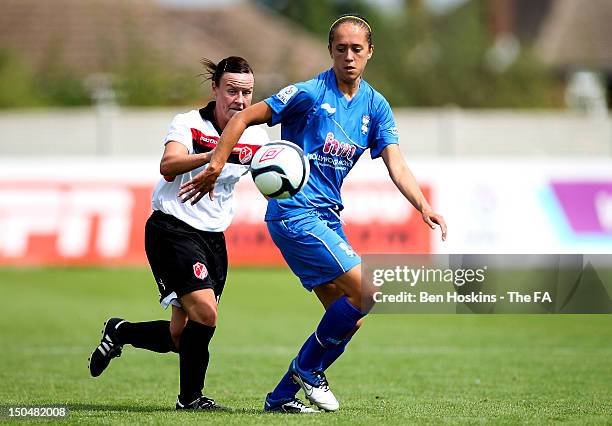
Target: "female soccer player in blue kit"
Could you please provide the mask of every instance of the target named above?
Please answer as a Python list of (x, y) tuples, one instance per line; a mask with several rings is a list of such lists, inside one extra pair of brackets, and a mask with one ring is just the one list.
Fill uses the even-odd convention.
[(272, 126), (281, 123), (281, 137), (302, 147), (310, 162), (310, 178), (303, 190), (294, 197), (282, 200), (270, 199), (265, 218), (271, 236), (288, 264), (307, 290), (314, 291), (326, 310), (315, 332), (307, 339), (274, 391), (266, 396), (265, 411), (312, 412), (295, 398), (300, 386), (310, 401), (323, 410), (334, 411), (340, 407), (329, 387), (324, 372), (342, 353), (371, 305), (369, 296), (361, 283), (361, 259), (351, 248), (343, 231), (339, 214), (343, 208), (340, 191), (344, 178), (367, 148), (372, 158), (382, 157), (392, 180), (399, 190), (422, 215), (423, 220), (433, 229), (438, 224), (445, 241), (446, 225), (442, 216), (434, 212), (421, 192), (398, 147), (398, 133), (388, 101), (361, 78), (365, 67), (373, 52), (371, 28), (366, 19), (357, 15), (342, 15), (330, 27), (328, 48), (333, 62), (332, 68), (308, 81), (287, 86), (275, 95), (244, 110), (233, 117), (225, 129), (207, 169), (182, 186), (179, 195), (195, 203), (211, 191), (218, 175), (235, 144), (248, 126), (265, 123)]

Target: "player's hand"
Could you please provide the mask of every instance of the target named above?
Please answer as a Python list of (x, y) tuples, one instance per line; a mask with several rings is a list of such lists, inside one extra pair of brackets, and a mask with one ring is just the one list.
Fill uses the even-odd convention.
[(442, 235), (441, 234), (442, 241), (446, 241), (447, 231), (447, 226), (444, 219), (441, 215), (436, 213), (430, 209), (424, 209), (422, 213), (422, 217), (425, 223), (429, 225), (431, 229), (435, 229), (437, 224), (440, 227)]
[(180, 186), (178, 196), (183, 197), (180, 202), (184, 203), (191, 199), (192, 206), (202, 199), (204, 195), (209, 194), (211, 201), (214, 196), (214, 186), (217, 179), (221, 172), (222, 167), (213, 167), (210, 165), (206, 169), (199, 173), (189, 181)]

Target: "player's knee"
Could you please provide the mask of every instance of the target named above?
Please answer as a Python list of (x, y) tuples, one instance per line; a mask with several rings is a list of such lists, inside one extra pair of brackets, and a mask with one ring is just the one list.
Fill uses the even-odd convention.
[(212, 326), (216, 326), (217, 319), (218, 315), (217, 310), (215, 307), (211, 312), (209, 312), (207, 319), (209, 320), (206, 322), (202, 322), (206, 325)]
[(189, 319), (203, 324), (209, 326), (216, 326), (217, 318), (218, 315), (216, 306), (205, 304), (201, 304), (194, 307), (189, 314)]
[(197, 315), (193, 320), (202, 324), (213, 327), (216, 326), (217, 318), (217, 313), (215, 312), (206, 312), (208, 313)]

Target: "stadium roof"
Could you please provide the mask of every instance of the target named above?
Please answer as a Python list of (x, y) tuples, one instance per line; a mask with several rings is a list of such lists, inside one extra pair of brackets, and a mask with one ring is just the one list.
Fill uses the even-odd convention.
[(26, 64), (39, 68), (59, 62), (80, 73), (85, 74), (109, 71), (127, 62), (131, 56), (139, 54), (143, 47), (152, 48), (160, 61), (199, 70), (199, 59), (206, 56), (216, 61), (230, 55), (243, 56), (251, 63), (261, 84), (274, 86), (310, 77), (330, 66), (325, 42), (313, 37), (283, 17), (249, 3), (244, 3), (223, 8), (203, 9), (165, 6), (151, 0), (4, 0), (0, 17), (0, 47), (18, 52)]
[(543, 24), (536, 46), (539, 53), (544, 60), (554, 65), (568, 69), (587, 67), (612, 72), (612, 2), (608, 0), (590, 0), (586, 1), (566, 0), (556, 0), (552, 5), (550, 13)]

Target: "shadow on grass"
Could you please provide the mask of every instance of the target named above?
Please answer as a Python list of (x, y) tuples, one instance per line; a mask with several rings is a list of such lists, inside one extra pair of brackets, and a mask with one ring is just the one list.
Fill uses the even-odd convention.
[(67, 406), (71, 412), (86, 411), (113, 411), (136, 412), (164, 412), (175, 411), (174, 406), (164, 405), (143, 405), (135, 403), (130, 405), (126, 404), (103, 404), (81, 403), (69, 403)]
[(71, 412), (92, 411), (102, 411), (107, 412), (111, 411), (120, 412), (146, 413), (163, 412), (199, 413), (224, 414), (247, 415), (269, 414), (260, 409), (250, 408), (242, 408), (236, 409), (229, 407), (225, 407), (221, 409), (209, 411), (183, 410), (178, 411), (171, 405), (143, 405), (135, 403), (131, 405), (125, 404), (102, 404), (80, 403), (71, 403), (67, 405)]

